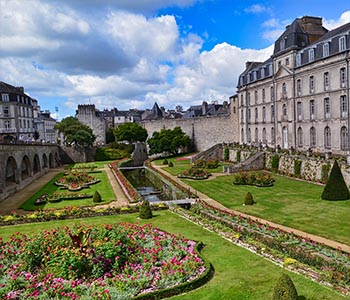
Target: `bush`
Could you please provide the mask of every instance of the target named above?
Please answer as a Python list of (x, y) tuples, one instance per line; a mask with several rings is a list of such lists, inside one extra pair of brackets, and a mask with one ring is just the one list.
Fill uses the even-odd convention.
[(294, 284), (291, 279), (287, 274), (282, 274), (282, 275), (277, 282), (277, 283), (274, 289), (274, 292), (272, 300), (297, 300), (298, 297), (296, 288), (295, 288)]
[(194, 162), (194, 167), (201, 168), (205, 168), (206, 166), (206, 161), (203, 159), (198, 159), (198, 160)]
[(250, 192), (246, 192), (248, 193), (246, 194), (244, 204), (247, 205), (253, 205), (255, 203), (252, 195)]
[(212, 160), (207, 160), (206, 163), (206, 168), (210, 169), (214, 169), (218, 167), (219, 163), (220, 162), (216, 159), (210, 159)]
[(236, 155), (236, 162), (239, 163), (241, 162), (241, 150), (237, 150)]
[(335, 160), (330, 174), (321, 196), (322, 200), (329, 200), (333, 201), (340, 200), (346, 200), (350, 198), (349, 191), (347, 187), (342, 174), (339, 166), (336, 160)]
[(141, 205), (139, 209), (139, 215), (140, 219), (151, 219), (153, 217), (151, 208), (149, 202), (146, 200), (144, 200)]
[(328, 163), (323, 165), (322, 164), (321, 175), (321, 179), (322, 183), (326, 183), (329, 176), (330, 164)]
[(168, 167), (173, 167), (174, 166), (172, 161), (171, 161), (168, 163)]
[(229, 154), (230, 150), (229, 147), (225, 147), (224, 152), (224, 160), (227, 161), (229, 160)]
[(301, 175), (301, 169), (302, 161), (300, 160), (294, 160), (294, 176), (299, 178)]
[(163, 165), (168, 165), (169, 163), (167, 159), (164, 159), (163, 161)]
[(99, 192), (97, 191), (96, 190), (93, 196), (93, 201), (94, 203), (98, 203), (102, 202), (101, 196)]
[(272, 158), (271, 164), (271, 168), (273, 172), (278, 172), (279, 164), (279, 155), (274, 155)]

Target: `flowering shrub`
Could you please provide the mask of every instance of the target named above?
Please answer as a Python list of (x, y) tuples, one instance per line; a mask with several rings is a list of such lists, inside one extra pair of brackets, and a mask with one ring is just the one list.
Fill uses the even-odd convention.
[(90, 175), (89, 176), (87, 172), (81, 172), (76, 170), (72, 170), (74, 171), (70, 171), (67, 175), (56, 180), (55, 184), (59, 186), (62, 186), (68, 188), (68, 190), (74, 191), (79, 190), (89, 185), (99, 182), (100, 181)]
[(265, 172), (241, 172), (233, 175), (233, 184), (236, 185), (252, 185), (260, 187), (266, 187), (273, 186), (274, 179), (269, 173)]
[(196, 242), (178, 237), (147, 225), (142, 226), (126, 223), (91, 227), (79, 226), (54, 229), (30, 236), (15, 234), (8, 243), (0, 240), (0, 299), (51, 299), (59, 297), (59, 299), (130, 299), (136, 295), (145, 294), (195, 280), (206, 271), (206, 264), (200, 257), (196, 249)]
[(204, 168), (213, 169), (217, 168), (219, 164), (219, 161), (216, 159), (209, 159), (207, 160), (203, 159), (199, 159), (194, 162), (194, 167), (200, 168)]
[(66, 199), (67, 200), (79, 199), (92, 198), (92, 195), (91, 195), (87, 193), (67, 192), (54, 192), (54, 193), (50, 195), (44, 194), (37, 198), (34, 203), (36, 205), (42, 205), (48, 202), (59, 202)]
[(178, 175), (179, 178), (183, 178), (198, 179), (207, 179), (211, 174), (206, 171), (206, 170), (200, 168), (194, 167), (189, 168), (191, 169), (186, 170)]

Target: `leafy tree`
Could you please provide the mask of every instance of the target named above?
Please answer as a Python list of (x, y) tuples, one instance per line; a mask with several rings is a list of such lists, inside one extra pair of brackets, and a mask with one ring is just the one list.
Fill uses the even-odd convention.
[(150, 154), (155, 154), (160, 153), (167, 152), (171, 154), (177, 154), (181, 147), (188, 147), (191, 143), (191, 138), (182, 131), (181, 127), (177, 126), (173, 130), (169, 129), (163, 129), (159, 132), (154, 132), (151, 138), (148, 139), (149, 151)]
[(110, 127), (106, 130), (106, 144), (109, 144), (115, 141), (114, 129)]
[(136, 123), (133, 123), (129, 122), (119, 125), (114, 131), (114, 133), (116, 141), (127, 141), (131, 143), (138, 142), (145, 142), (148, 136), (147, 130), (140, 125)]
[(64, 135), (64, 139), (63, 143), (68, 146), (74, 146), (87, 147), (92, 145), (96, 138), (93, 134), (92, 129), (88, 126), (80, 122), (77, 118), (73, 117), (69, 117), (62, 119), (62, 121), (56, 124), (54, 128)]
[(145, 200), (144, 200), (141, 205), (139, 209), (139, 218), (142, 219), (149, 219), (153, 217), (153, 216), (149, 201)]
[(99, 192), (97, 191), (96, 190), (93, 196), (93, 201), (94, 203), (98, 203), (102, 202), (101, 196)]
[(298, 298), (297, 291), (294, 284), (291, 279), (287, 274), (282, 274), (282, 275), (279, 279), (274, 289), (273, 300), (297, 300)]
[(346, 200), (350, 198), (349, 191), (344, 180), (341, 170), (336, 160), (335, 160), (328, 179), (323, 191), (321, 198), (324, 200), (333, 200), (331, 201), (340, 200)]
[(255, 203), (254, 199), (251, 193), (249, 192), (247, 192), (245, 198), (244, 204), (247, 205), (254, 205)]

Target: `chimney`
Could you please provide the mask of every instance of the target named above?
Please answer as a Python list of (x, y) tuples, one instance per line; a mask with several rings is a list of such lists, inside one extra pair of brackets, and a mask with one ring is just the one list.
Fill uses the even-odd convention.
[(322, 24), (322, 18), (318, 17), (309, 16), (305, 16), (301, 18), (301, 25), (304, 30), (309, 34), (309, 44), (313, 43), (319, 39), (325, 34), (329, 31), (323, 27)]
[(24, 93), (24, 87), (16, 87), (16, 88), (19, 92)]
[(246, 61), (246, 69), (248, 69), (251, 65), (253, 62), (249, 61)]

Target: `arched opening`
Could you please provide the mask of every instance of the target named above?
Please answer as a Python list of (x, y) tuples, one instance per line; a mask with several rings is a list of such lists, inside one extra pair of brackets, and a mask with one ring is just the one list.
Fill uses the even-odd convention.
[(40, 161), (38, 156), (37, 153), (34, 157), (33, 166), (33, 172), (34, 174), (38, 173), (41, 169), (40, 165)]
[(50, 168), (54, 168), (54, 160), (53, 155), (51, 152), (49, 155), (49, 166)]
[(7, 161), (6, 166), (5, 180), (7, 185), (10, 184), (15, 184), (16, 182), (16, 176), (17, 164), (14, 158), (12, 157), (13, 156), (9, 157)]
[(284, 149), (288, 149), (288, 129), (287, 127), (283, 127), (282, 131), (283, 133), (283, 147)]
[(48, 166), (48, 159), (46, 154), (44, 153), (42, 157), (43, 164), (43, 168), (47, 168)]
[(347, 128), (344, 126), (343, 126), (340, 131), (340, 144), (341, 150), (347, 150), (348, 148), (348, 135)]
[(30, 160), (29, 160), (28, 156), (25, 155), (22, 160), (21, 167), (21, 179), (23, 180), (31, 176)]

